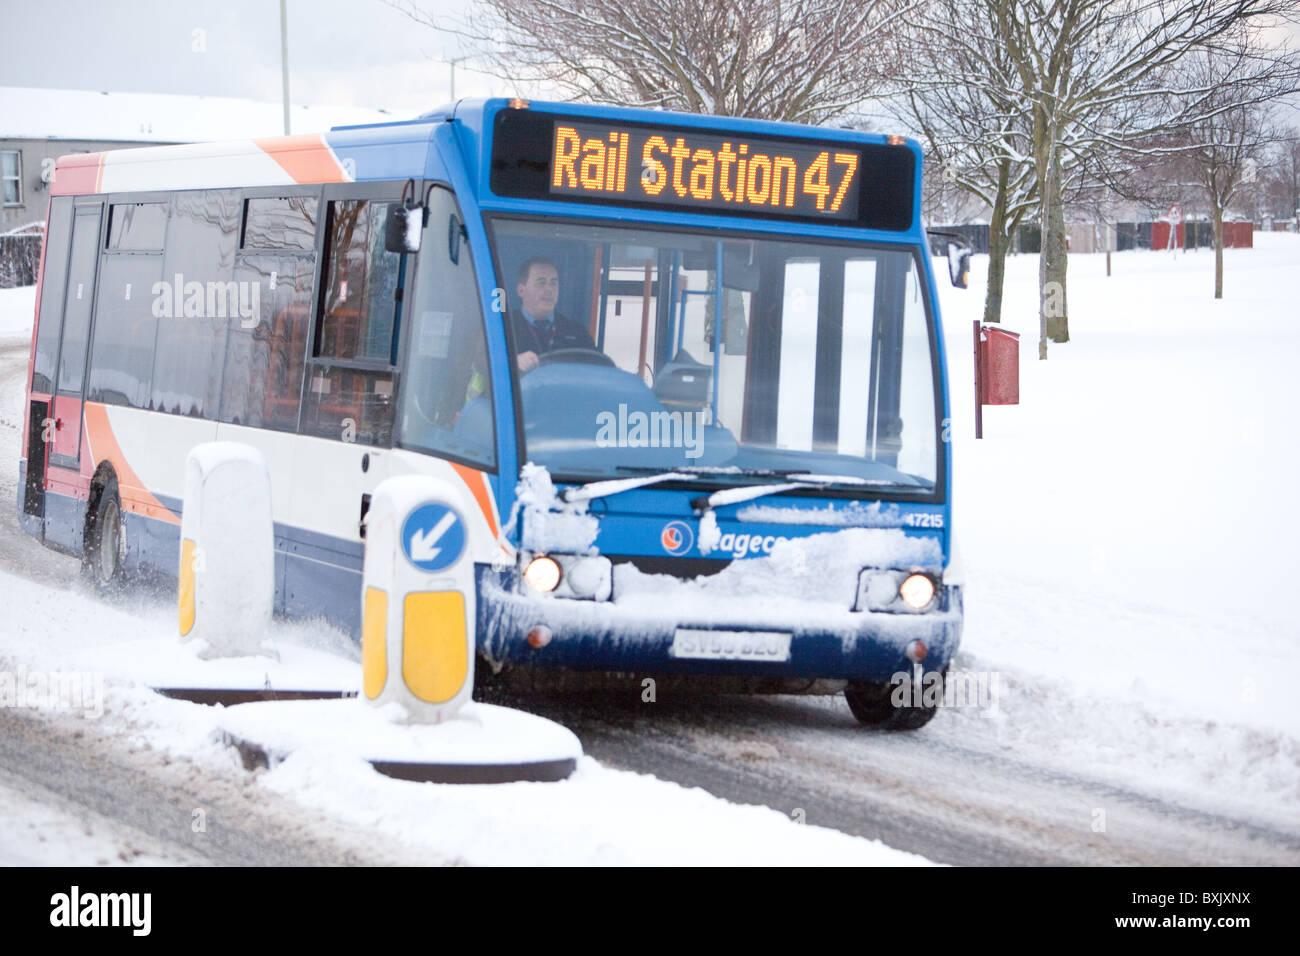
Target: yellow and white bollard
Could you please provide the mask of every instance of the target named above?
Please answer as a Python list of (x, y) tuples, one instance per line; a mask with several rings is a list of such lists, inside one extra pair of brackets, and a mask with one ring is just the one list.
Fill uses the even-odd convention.
[(412, 722), (438, 723), (451, 717), (472, 697), (474, 679), (476, 596), (466, 517), (471, 511), (461, 492), (452, 484), (429, 476), (402, 476), (387, 479), (374, 490), (367, 516), (364, 565), (362, 655), (364, 697), (376, 705), (402, 702)]
[(260, 452), (250, 446), (232, 442), (211, 442), (196, 446), (187, 457), (181, 531), (181, 554), (179, 572), (179, 629), (182, 639), (202, 638), (208, 645), (207, 657), (232, 657), (258, 654), (268, 634), (274, 603), (274, 538), (269, 471)]
[[(582, 754), (581, 743), (569, 729), (536, 715), (472, 700), (475, 655), (476, 593), (466, 517), (472, 513), (467, 495), (448, 482), (419, 475), (387, 478), (374, 491), (367, 516), (363, 573), (362, 699), (260, 701), (227, 708), (218, 718), (225, 737), (238, 747), (247, 765), (272, 765), (302, 747), (325, 748), (367, 760), (378, 772), (398, 779), (455, 784), (483, 784), (522, 781), (559, 781), (573, 773)], [(402, 703), (405, 721), (376, 705)]]

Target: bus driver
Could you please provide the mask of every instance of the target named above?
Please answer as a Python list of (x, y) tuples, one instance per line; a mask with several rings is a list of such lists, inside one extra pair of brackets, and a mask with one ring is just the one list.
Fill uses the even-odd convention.
[(513, 316), (513, 331), (517, 350), (517, 363), (521, 373), (527, 373), (538, 366), (541, 354), (564, 349), (597, 349), (586, 327), (555, 310), (559, 295), (559, 278), (556, 264), (543, 256), (526, 259), (518, 271), (516, 290), (522, 304), (521, 310)]

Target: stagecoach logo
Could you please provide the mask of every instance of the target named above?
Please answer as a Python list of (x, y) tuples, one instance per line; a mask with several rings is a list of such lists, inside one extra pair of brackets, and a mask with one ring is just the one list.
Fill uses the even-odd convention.
[(673, 521), (665, 525), (661, 533), (661, 545), (668, 554), (677, 556), (684, 554), (691, 549), (694, 542), (694, 535), (689, 525), (681, 521)]

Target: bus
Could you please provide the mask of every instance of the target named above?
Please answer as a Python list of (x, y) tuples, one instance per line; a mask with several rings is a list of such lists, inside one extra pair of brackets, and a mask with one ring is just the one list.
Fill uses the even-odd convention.
[(139, 573), (177, 576), (185, 459), (194, 445), (219, 440), (245, 443), (264, 455), (272, 481), (277, 613), (321, 618), (359, 635), (365, 519), (372, 490), (391, 475), (431, 475), (461, 487), (476, 511), (465, 519), (476, 578), (479, 667), (665, 676), (732, 690), (842, 693), (863, 724), (905, 730), (929, 721), (962, 629), (962, 586), (953, 556), (947, 378), (933, 267), (920, 217), (921, 152), (909, 138), (737, 119), (598, 106), (494, 99), (458, 102), (410, 121), (336, 128), (322, 134), (69, 155), (57, 160), (40, 269), (17, 505), (24, 530), (53, 548), (80, 556), (89, 579), (106, 590)]

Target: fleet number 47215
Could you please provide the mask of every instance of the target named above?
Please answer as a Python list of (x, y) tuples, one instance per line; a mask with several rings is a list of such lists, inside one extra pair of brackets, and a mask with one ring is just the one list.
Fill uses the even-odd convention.
[(942, 513), (935, 513), (913, 512), (905, 515), (903, 521), (906, 526), (925, 528), (944, 528), (944, 518)]

